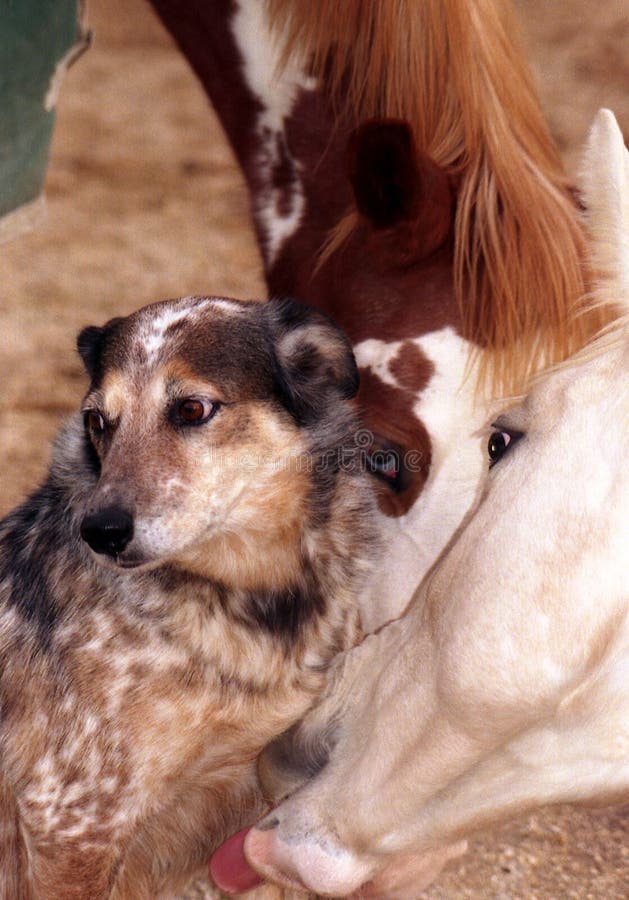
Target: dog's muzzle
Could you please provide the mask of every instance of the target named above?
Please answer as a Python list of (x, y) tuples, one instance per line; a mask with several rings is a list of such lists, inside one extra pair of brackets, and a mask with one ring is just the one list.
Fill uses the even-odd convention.
[(120, 507), (112, 506), (86, 515), (81, 524), (80, 530), (81, 536), (95, 553), (116, 557), (123, 552), (133, 537), (133, 517), (128, 511)]

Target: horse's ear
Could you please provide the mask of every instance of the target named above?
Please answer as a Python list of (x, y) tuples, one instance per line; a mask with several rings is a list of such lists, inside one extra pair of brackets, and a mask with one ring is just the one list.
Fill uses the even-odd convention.
[(404, 231), (404, 240), (412, 239), (414, 258), (421, 258), (430, 254), (445, 242), (452, 228), (454, 211), (453, 193), (450, 176), (427, 156), (418, 152), (410, 126), (403, 120), (384, 119), (367, 122), (354, 131), (350, 138), (348, 149), (349, 175), (358, 211), (376, 232)]
[(358, 211), (377, 229), (388, 228), (413, 217), (417, 210), (421, 192), (421, 181), (416, 159), (417, 155), (411, 130), (407, 123), (402, 121), (378, 120), (364, 124), (352, 133), (348, 147), (349, 172)]
[(595, 118), (588, 137), (582, 167), (582, 189), (591, 240), (591, 253), (594, 262), (604, 279), (600, 285), (600, 293), (609, 294), (611, 301), (629, 304), (629, 152), (625, 146), (622, 133), (612, 112), (601, 108)]

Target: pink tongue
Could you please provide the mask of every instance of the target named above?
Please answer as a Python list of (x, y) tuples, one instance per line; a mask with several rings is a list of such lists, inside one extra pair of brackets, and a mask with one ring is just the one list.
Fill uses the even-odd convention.
[(213, 855), (209, 864), (210, 876), (218, 888), (227, 893), (239, 893), (244, 892), (262, 883), (263, 879), (250, 867), (244, 856), (243, 846), (246, 835), (250, 829), (246, 828), (229, 838)]

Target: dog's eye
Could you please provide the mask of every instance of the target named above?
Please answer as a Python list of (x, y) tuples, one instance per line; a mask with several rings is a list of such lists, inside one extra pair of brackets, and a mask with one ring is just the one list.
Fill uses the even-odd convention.
[(104, 418), (97, 410), (92, 409), (86, 411), (84, 414), (84, 420), (86, 428), (92, 435), (97, 437), (103, 435), (106, 429), (106, 426)]
[(180, 401), (175, 405), (174, 411), (174, 419), (178, 424), (191, 425), (198, 425), (207, 422), (216, 412), (219, 404), (217, 403), (195, 398), (187, 398)]
[(490, 468), (494, 466), (515, 444), (523, 435), (523, 432), (512, 430), (503, 429), (492, 432), (488, 441), (488, 453), (490, 461)]

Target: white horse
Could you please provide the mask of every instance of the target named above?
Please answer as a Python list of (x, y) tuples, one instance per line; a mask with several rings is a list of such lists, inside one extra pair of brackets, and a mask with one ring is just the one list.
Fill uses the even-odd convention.
[(601, 110), (595, 122), (587, 150), (583, 192), (593, 241), (593, 261), (601, 275), (600, 301), (616, 303), (621, 315), (611, 330), (537, 384), (526, 399), (494, 422), (489, 440), (490, 468), (474, 511), (422, 585), (407, 614), (341, 658), (326, 700), (296, 731), (268, 752), (261, 771), (269, 788), (290, 790), (305, 783), (246, 836), (245, 854), (257, 870), (271, 880), (323, 894), (347, 895), (363, 886), (364, 896), (413, 897), (438, 873), (446, 859), (465, 848), (464, 838), (473, 829), (546, 803), (613, 800), (629, 793), (629, 156), (613, 114)]

